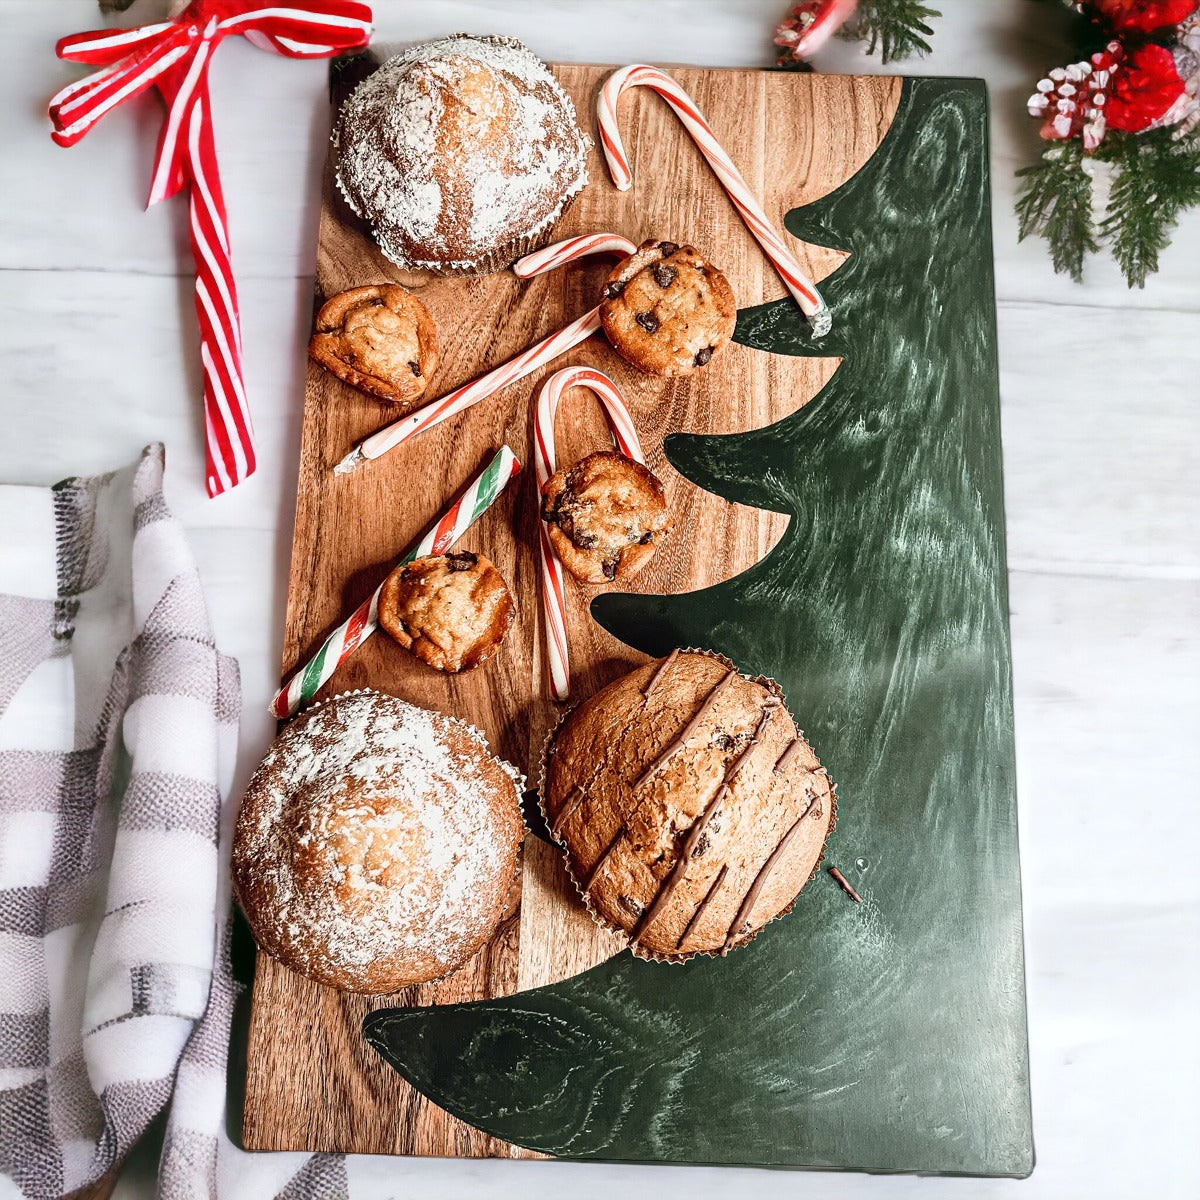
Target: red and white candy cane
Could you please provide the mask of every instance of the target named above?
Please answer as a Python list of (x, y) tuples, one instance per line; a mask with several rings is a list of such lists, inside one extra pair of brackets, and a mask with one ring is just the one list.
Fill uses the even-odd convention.
[(105, 68), (61, 90), (49, 104), (53, 140), (63, 146), (74, 145), (110, 110), (154, 85), (169, 108), (157, 151), (148, 204), (158, 203), (189, 187), (191, 240), (196, 267), (196, 309), (200, 330), (206, 438), (206, 490), (212, 497), (236, 485), (254, 472), (256, 461), (253, 432), (244, 385), (240, 318), (231, 258), (226, 209), (219, 174), (210, 109), (208, 74), (213, 51), (226, 36), (243, 35), (259, 48), (294, 58), (325, 58), (367, 45), (372, 31), (372, 8), (359, 0), (195, 0), (169, 21), (126, 30), (103, 29), (69, 36), (57, 43), (60, 58)]
[(653, 66), (637, 64), (618, 69), (603, 84), (597, 102), (597, 113), (601, 142), (612, 179), (618, 190), (628, 190), (632, 184), (632, 172), (619, 132), (617, 117), (619, 96), (628, 88), (645, 85), (660, 95), (676, 113), (723, 186), (738, 212), (808, 319), (814, 335), (823, 337), (831, 327), (830, 313), (823, 299), (771, 223), (741, 174), (692, 100), (670, 75)]
[[(472, 406), (542, 367), (602, 329), (598, 306), (582, 317), (538, 342), (502, 365), (377, 431), (359, 443), (333, 470), (337, 474), (349, 473), (365, 462), (382, 456), (395, 447)], [(513, 265), (514, 273), (525, 279), (544, 273), (566, 262), (596, 253), (633, 254), (637, 247), (629, 240), (614, 234), (596, 234), (565, 240), (527, 255)]]
[[(537, 399), (534, 429), (534, 454), (536, 478), (539, 492), (556, 471), (554, 427), (558, 406), (566, 390), (577, 385), (589, 388), (602, 402), (617, 449), (627, 457), (644, 464), (644, 455), (625, 399), (617, 385), (605, 374), (591, 367), (580, 365), (557, 370), (543, 385)], [(569, 660), (566, 623), (566, 601), (563, 565), (548, 535), (546, 524), (543, 520), (539, 526), (543, 614), (548, 667), (547, 679), (551, 696), (557, 701), (567, 700), (570, 691)]]

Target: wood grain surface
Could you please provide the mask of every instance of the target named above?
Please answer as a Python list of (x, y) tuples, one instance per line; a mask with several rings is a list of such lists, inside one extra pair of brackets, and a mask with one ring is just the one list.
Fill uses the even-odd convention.
[[(730, 578), (760, 560), (781, 538), (787, 517), (737, 505), (689, 484), (663, 458), (661, 441), (668, 432), (739, 432), (775, 423), (811, 399), (836, 370), (839, 360), (786, 357), (731, 344), (704, 371), (668, 381), (636, 373), (598, 335), (550, 366), (346, 477), (330, 473), (353, 443), (387, 421), (386, 409), (309, 364), (282, 671), (286, 677), (381, 579), (398, 556), (504, 441), (529, 464), (533, 396), (556, 366), (587, 362), (609, 373), (625, 391), (651, 467), (663, 480), (677, 529), (631, 590), (653, 593), (685, 592)], [(302, 979), (260, 953), (254, 983), (243, 1128), (246, 1148), (524, 1158), (530, 1154), (456, 1120), (406, 1084), (362, 1041), (363, 1014), (384, 1004), (425, 1005), (498, 997), (577, 974), (614, 953), (619, 946), (594, 928), (567, 887), (556, 853), (530, 835), (508, 917), (491, 944), (448, 979), (392, 997), (346, 997)], [(899, 99), (900, 80), (672, 67), (673, 75), (691, 93), (773, 218), (829, 192), (868, 160), (890, 125)], [(537, 780), (539, 750), (562, 710), (546, 699), (539, 615), (535, 487), (530, 466), (460, 545), (492, 557), (513, 588), (519, 616), (502, 654), (479, 671), (455, 678), (434, 672), (378, 634), (333, 676), (323, 695), (369, 685), (465, 718), (483, 728), (493, 748)], [(592, 307), (611, 262), (593, 259), (522, 284), (509, 271), (479, 279), (431, 279), (403, 274), (386, 261), (338, 197), (326, 170), (315, 302), (346, 288), (390, 279), (418, 289), (438, 327), (443, 360), (431, 384), (430, 399), (498, 364)], [(632, 191), (618, 194), (593, 150), (591, 181), (555, 231), (557, 238), (599, 230), (692, 243), (727, 273), (742, 309), (781, 298), (785, 291), (672, 113), (644, 89), (622, 100), (621, 124), (636, 176)], [(584, 697), (644, 658), (591, 621), (586, 606), (599, 589), (573, 586), (569, 619), (573, 695)], [(603, 417), (591, 395), (575, 392), (563, 401), (557, 433), (560, 462), (568, 462), (608, 442)], [(588, 127), (596, 88), (610, 67), (555, 66)], [(839, 262), (836, 252), (795, 243), (800, 262), (819, 280)]]

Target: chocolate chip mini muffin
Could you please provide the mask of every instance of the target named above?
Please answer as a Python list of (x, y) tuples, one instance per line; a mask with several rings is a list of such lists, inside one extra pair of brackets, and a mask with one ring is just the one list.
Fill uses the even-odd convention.
[(470, 959), (493, 933), (506, 912), (523, 832), (519, 803), (523, 781), (517, 771), (491, 754), (480, 731), (465, 723), (383, 694), (367, 691), (343, 695), (309, 710), (283, 729), (249, 783), (236, 824), (231, 862), (235, 892), (259, 947), (291, 969), (336, 989), (365, 993), (389, 993), (445, 975)]
[(604, 330), (613, 347), (633, 365), (646, 372), (662, 376), (683, 375), (707, 364), (716, 352), (731, 339), (736, 321), (736, 299), (724, 274), (701, 257), (693, 247), (653, 240), (644, 242), (635, 253), (618, 264), (605, 284), (600, 310)]
[(398, 568), (385, 580), (378, 607), (379, 624), (391, 637), (430, 666), (454, 674), (482, 665), (496, 654), (513, 621), (515, 608), (509, 588), (499, 570), (485, 556), (464, 552), (422, 557)]
[(648, 564), (658, 545), (674, 525), (667, 511), (662, 483), (643, 465), (615, 451), (602, 451), (588, 455), (573, 466), (555, 473), (542, 488), (542, 518), (547, 524), (549, 537), (564, 566), (578, 579), (589, 584), (629, 580)]
[(369, 224), (383, 253), (399, 267), (450, 275), (496, 271), (544, 242), (571, 200), (587, 183), (586, 159), (591, 142), (579, 127), (575, 106), (547, 66), (514, 38), (458, 35), (416, 46), (388, 60), (362, 82), (342, 106), (335, 130), (337, 184), (353, 211)]
[(774, 683), (741, 675), (727, 660), (700, 651), (680, 651), (621, 677), (571, 712), (551, 737), (543, 772), (541, 802), (551, 835), (563, 846), (568, 867), (593, 915), (604, 925), (627, 933), (635, 955), (677, 962), (698, 953), (721, 955), (751, 940), (765, 924), (790, 910), (800, 890), (816, 871), (837, 812), (833, 783), (798, 730)]
[(309, 348), (310, 357), (341, 380), (374, 397), (407, 410), (415, 406), (425, 392), (428, 380), (439, 363), (436, 329), (427, 308), (417, 297), (400, 286), (384, 284), (356, 288), (334, 295), (319, 310)]

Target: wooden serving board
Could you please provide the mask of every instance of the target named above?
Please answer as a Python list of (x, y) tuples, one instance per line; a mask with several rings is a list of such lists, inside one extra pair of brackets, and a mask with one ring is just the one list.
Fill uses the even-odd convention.
[[(332, 467), (361, 438), (388, 420), (386, 409), (309, 364), (282, 674), (288, 677), (504, 441), (529, 464), (534, 395), (550, 372), (569, 363), (590, 363), (609, 373), (625, 391), (651, 467), (663, 480), (677, 528), (633, 587), (640, 592), (684, 593), (732, 577), (760, 560), (780, 539), (788, 518), (721, 499), (682, 479), (662, 457), (662, 438), (671, 431), (738, 432), (778, 422), (812, 398), (836, 370), (839, 360), (791, 357), (730, 345), (703, 370), (682, 379), (662, 380), (636, 373), (597, 335), (558, 362), (347, 476), (333, 476)], [(344, 996), (294, 975), (265, 955), (257, 956), (242, 1138), (247, 1149), (517, 1157), (533, 1155), (456, 1120), (405, 1083), (361, 1039), (363, 1014), (385, 1004), (429, 1005), (501, 996), (573, 976), (619, 949), (583, 914), (550, 847), (530, 834), (507, 919), (491, 944), (449, 979), (390, 998)], [(895, 115), (901, 80), (672, 67), (672, 74), (696, 100), (777, 225), (786, 211), (826, 194), (858, 170), (877, 148)], [(434, 672), (379, 634), (330, 680), (325, 695), (368, 685), (470, 720), (484, 730), (493, 748), (536, 779), (539, 750), (562, 710), (546, 698), (538, 590), (536, 490), (530, 465), (460, 545), (493, 558), (513, 589), (520, 615), (501, 654), (486, 667), (458, 678)], [(438, 327), (443, 362), (431, 383), (431, 400), (497, 364), (593, 307), (612, 260), (589, 260), (522, 284), (509, 271), (478, 279), (431, 279), (403, 274), (386, 260), (337, 195), (327, 167), (320, 229), (316, 304), (344, 288), (391, 280), (418, 289)], [(693, 243), (727, 273), (742, 310), (786, 295), (778, 279), (670, 110), (644, 88), (622, 100), (621, 123), (636, 177), (632, 191), (618, 194), (593, 150), (589, 183), (556, 230), (556, 237), (599, 231)], [(586, 606), (599, 589), (573, 587), (569, 627), (573, 691), (582, 698), (644, 658), (592, 622)], [(559, 461), (568, 462), (609, 442), (603, 416), (590, 394), (576, 393), (559, 410)], [(609, 67), (558, 64), (554, 70), (591, 126), (594, 96)], [(795, 243), (800, 262), (819, 280), (839, 263), (837, 252)]]

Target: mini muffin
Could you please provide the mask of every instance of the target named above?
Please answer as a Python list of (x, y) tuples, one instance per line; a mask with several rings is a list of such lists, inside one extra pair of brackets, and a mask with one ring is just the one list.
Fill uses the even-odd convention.
[(603, 291), (600, 311), (605, 333), (615, 349), (634, 366), (653, 375), (668, 376), (685, 374), (707, 364), (716, 352), (731, 339), (736, 321), (736, 299), (724, 274), (700, 256), (693, 247), (655, 240), (647, 241), (613, 270)]
[(672, 528), (661, 481), (643, 465), (613, 450), (590, 454), (570, 468), (556, 472), (542, 488), (542, 518), (547, 524), (549, 537), (564, 566), (578, 579), (589, 584), (629, 580), (647, 565), (661, 540)]
[(417, 297), (400, 286), (384, 284), (361, 287), (339, 293), (327, 301), (318, 312), (315, 331), (309, 343), (309, 356), (344, 382), (372, 396), (407, 411), (418, 403), (439, 360), (436, 330), (427, 308)]
[(637, 956), (679, 962), (697, 953), (721, 955), (751, 940), (765, 924), (790, 910), (800, 890), (816, 871), (837, 810), (833, 784), (793, 721), (774, 683), (741, 675), (726, 659), (695, 651), (679, 651), (621, 677), (572, 711), (552, 736), (543, 773), (542, 806), (552, 836), (563, 846), (568, 867), (593, 915), (603, 925), (625, 932)]
[(358, 691), (312, 708), (284, 728), (248, 784), (236, 825), (232, 856), (234, 889), (258, 945), (290, 969), (341, 991), (387, 993), (443, 976), (469, 960), (491, 936), (506, 912), (523, 832), (519, 801), (523, 781), (517, 771), (491, 754), (481, 733), (470, 725), (383, 694)]
[(499, 570), (485, 556), (463, 552), (421, 557), (396, 569), (385, 581), (378, 606), (379, 624), (392, 638), (433, 668), (453, 674), (471, 669), (494, 657), (513, 622), (515, 607), (509, 588)]
[(414, 47), (386, 61), (355, 90), (342, 107), (335, 131), (337, 184), (352, 209), (369, 224), (383, 253), (401, 268), (447, 274), (472, 274), (498, 270), (547, 240), (558, 217), (587, 182), (586, 159), (591, 140), (580, 130), (574, 105), (547, 67), (514, 38), (457, 35)]

